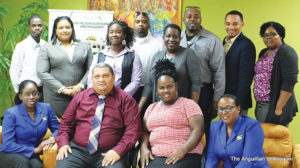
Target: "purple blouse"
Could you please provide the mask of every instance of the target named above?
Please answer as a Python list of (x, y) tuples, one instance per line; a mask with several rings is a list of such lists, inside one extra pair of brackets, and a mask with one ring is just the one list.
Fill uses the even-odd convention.
[(274, 59), (277, 52), (279, 48), (278, 48), (269, 56), (267, 56), (267, 52), (263, 54), (264, 55), (260, 57), (255, 65), (254, 88), (253, 86), (254, 93), (254, 96), (257, 102), (258, 101), (270, 101), (270, 86), (271, 74), (272, 72)]

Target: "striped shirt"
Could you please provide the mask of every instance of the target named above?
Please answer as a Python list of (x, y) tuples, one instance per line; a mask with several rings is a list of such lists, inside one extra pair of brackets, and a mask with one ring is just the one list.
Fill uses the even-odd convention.
[[(195, 115), (202, 115), (202, 112), (199, 106), (192, 100), (185, 98), (181, 97), (172, 105), (168, 106), (164, 106), (161, 102), (157, 102), (150, 105), (147, 110), (144, 117), (146, 121), (146, 125), (151, 134), (149, 139), (151, 147), (152, 152), (155, 156), (166, 157), (176, 150), (184, 145), (190, 136), (191, 132), (188, 119)], [(199, 143), (193, 150), (188, 153), (193, 153), (202, 154), (203, 148), (203, 144)]]

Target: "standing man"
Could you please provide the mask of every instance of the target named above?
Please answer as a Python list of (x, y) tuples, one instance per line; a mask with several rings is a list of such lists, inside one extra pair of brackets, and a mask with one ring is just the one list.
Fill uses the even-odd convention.
[(45, 41), (41, 39), (41, 37), (43, 29), (43, 22), (41, 17), (37, 15), (33, 15), (29, 18), (28, 23), (28, 27), (30, 31), (30, 35), (27, 38), (16, 45), (14, 52), (12, 56), (12, 59), (10, 67), (10, 77), (16, 94), (18, 91), (19, 85), (22, 81), (27, 80), (32, 80), (37, 83), (38, 87), (38, 90), (40, 94), (39, 101), (43, 101), (42, 88), (42, 83), (40, 79), (38, 77), (36, 71), (36, 62), (40, 48), (42, 45), (46, 43)]
[(234, 10), (227, 13), (225, 17), (225, 28), (228, 35), (224, 38), (223, 42), (226, 55), (226, 82), (225, 93), (232, 94), (236, 96), (241, 108), (240, 115), (248, 115), (248, 108), (252, 108), (251, 89), (251, 85), (253, 80), (256, 55), (255, 47), (251, 40), (250, 40), (242, 33), (242, 29), (244, 25), (243, 19), (243, 15), (238, 11)]
[[(142, 63), (142, 70), (143, 74), (142, 79), (141, 86), (138, 90), (134, 96), (138, 103), (139, 99), (140, 100), (143, 89), (147, 81), (148, 76), (150, 71), (150, 66), (152, 58), (155, 54), (157, 52), (161, 50), (162, 50), (163, 46), (162, 40), (160, 41), (152, 36), (149, 31), (150, 24), (149, 23), (149, 17), (147, 13), (143, 12), (135, 12), (135, 14), (134, 29), (136, 38), (134, 43), (132, 49), (136, 51), (140, 57), (140, 59)], [(148, 100), (146, 105), (144, 106), (142, 111), (146, 111), (145, 110), (151, 102), (151, 100)]]
[(184, 47), (193, 49), (196, 54), (200, 59), (199, 65), (201, 69), (201, 90), (200, 97), (198, 103), (202, 110), (204, 115), (205, 133), (208, 140), (209, 135), (209, 131), (211, 120), (217, 116), (217, 112), (216, 109), (217, 105), (217, 101), (219, 97), (224, 94), (225, 86), (225, 71), (224, 50), (221, 42), (219, 38), (215, 35), (205, 29), (201, 24), (201, 15), (199, 7), (188, 7), (184, 15), (183, 21), (187, 29), (180, 34), (182, 39), (180, 45)]
[(108, 166), (111, 168), (124, 168), (127, 160), (125, 155), (135, 144), (141, 133), (141, 122), (137, 103), (131, 96), (119, 88), (114, 87), (115, 76), (112, 67), (105, 63), (100, 63), (94, 67), (92, 74), (93, 87), (79, 93), (73, 98), (62, 117), (58, 133), (56, 139), (59, 149), (57, 157), (57, 168), (68, 167), (95, 167)]

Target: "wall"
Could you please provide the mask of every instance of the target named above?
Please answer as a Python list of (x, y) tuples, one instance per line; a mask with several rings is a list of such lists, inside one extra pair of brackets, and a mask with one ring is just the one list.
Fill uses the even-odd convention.
[[(258, 0), (245, 1), (235, 0), (183, 0), (183, 6), (182, 10), (184, 13), (185, 6), (197, 6), (201, 7), (202, 15), (202, 25), (222, 39), (226, 34), (224, 27), (224, 15), (230, 10), (236, 9), (243, 13), (245, 25), (243, 29), (244, 34), (248, 36), (252, 40), (256, 47), (258, 53), (261, 49), (265, 47), (262, 40), (259, 36), (259, 29), (262, 23), (268, 21), (273, 20), (279, 22), (285, 26), (286, 30), (286, 35), (285, 42), (292, 46), (300, 56), (300, 47), (298, 39), (300, 39), (300, 34), (299, 30), (300, 24), (299, 19), (295, 19), (300, 17), (300, 12), (298, 8), (300, 5), (300, 1), (296, 0), (287, 0), (285, 1), (277, 0), (272, 1), (268, 0), (264, 1)], [(5, 0), (3, 4), (8, 7), (10, 12), (5, 22), (5, 27), (10, 29), (19, 17), (22, 7), (32, 1), (28, 0), (11, 0), (9, 1)], [(49, 9), (87, 10), (87, 0), (49, 0)], [(289, 127), (292, 133), (294, 143), (300, 144), (300, 134), (296, 133), (300, 126), (300, 114), (297, 115)], [(295, 88), (296, 94), (298, 97), (297, 102), (300, 107), (300, 88), (298, 83)], [(254, 116), (254, 107), (249, 112), (252, 117)]]

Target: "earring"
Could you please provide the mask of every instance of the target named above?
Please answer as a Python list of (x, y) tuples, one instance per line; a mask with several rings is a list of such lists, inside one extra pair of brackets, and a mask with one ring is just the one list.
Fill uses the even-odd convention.
[(126, 43), (125, 38), (122, 42), (122, 46), (123, 44), (125, 47)]

